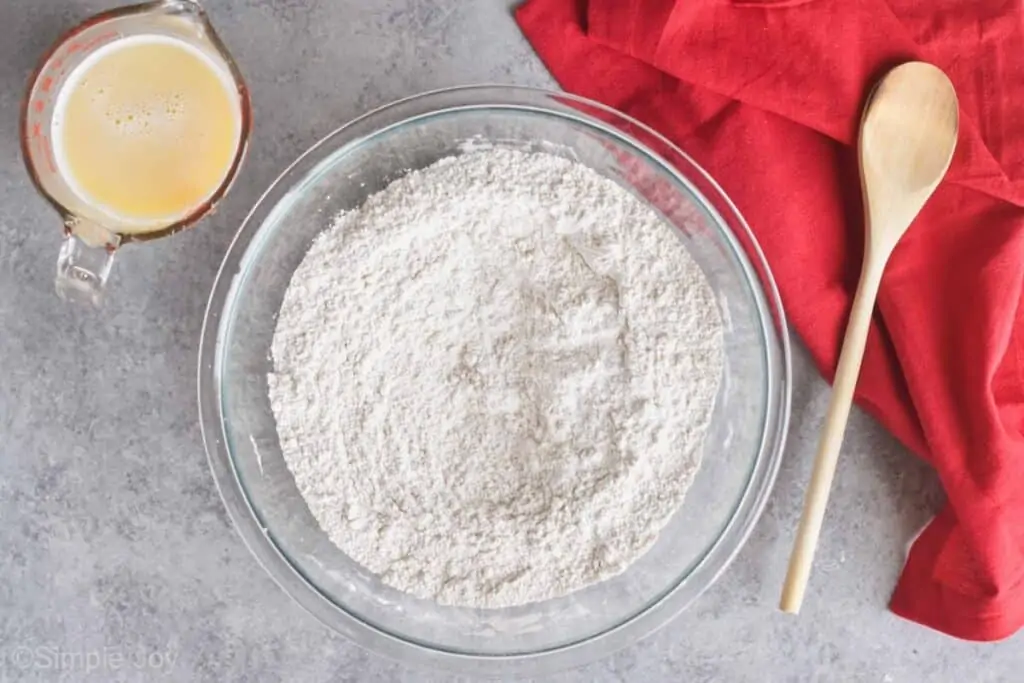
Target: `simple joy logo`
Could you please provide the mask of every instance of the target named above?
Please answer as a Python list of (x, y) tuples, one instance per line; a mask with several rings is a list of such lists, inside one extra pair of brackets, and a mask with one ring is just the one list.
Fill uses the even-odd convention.
[(4, 670), (66, 672), (88, 673), (98, 671), (107, 671), (111, 672), (129, 670), (167, 673), (173, 668), (176, 653), (169, 648), (158, 650), (141, 648), (131, 649), (118, 646), (107, 646), (95, 648), (73, 648), (50, 644), (32, 643), (12, 646), (0, 651), (0, 674)]

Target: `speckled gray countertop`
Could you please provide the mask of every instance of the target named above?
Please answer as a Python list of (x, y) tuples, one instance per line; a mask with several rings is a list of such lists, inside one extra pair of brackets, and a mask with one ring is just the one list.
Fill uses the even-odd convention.
[[(426, 0), (209, 0), (207, 7), (251, 85), (257, 121), (249, 158), (229, 199), (200, 229), (120, 254), (105, 311), (98, 314), (65, 306), (54, 296), (52, 281), (60, 228), (54, 213), (33, 191), (21, 164), (17, 141), (17, 111), (24, 83), (37, 58), (61, 31), (108, 4), (99, 0), (1, 0), (0, 5), (0, 680), (133, 681), (445, 681), (443, 674), (414, 670), (359, 650), (306, 614), (265, 575), (230, 526), (207, 468), (195, 408), (196, 348), (204, 307), (219, 262), (245, 211), (284, 166), (318, 138), (355, 115), (399, 97), (442, 86), (485, 81), (550, 86), (551, 81), (511, 20), (509, 0), (437, 3)], [(884, 609), (908, 540), (942, 500), (934, 477), (868, 417), (853, 414), (810, 593), (801, 617), (782, 616), (774, 607), (827, 393), (798, 344), (791, 437), (775, 493), (754, 534), (726, 575), (687, 612), (643, 643), (584, 668), (543, 679), (562, 682), (803, 681), (1019, 681), (1024, 663), (1024, 636), (990, 646), (960, 642), (899, 619)]]

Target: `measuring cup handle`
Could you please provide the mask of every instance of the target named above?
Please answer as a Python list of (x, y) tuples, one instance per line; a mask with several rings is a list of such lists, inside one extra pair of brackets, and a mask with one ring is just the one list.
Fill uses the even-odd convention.
[(99, 306), (104, 288), (112, 268), (115, 251), (120, 241), (116, 235), (110, 235), (111, 239), (103, 240), (97, 244), (90, 244), (69, 229), (62, 243), (57, 262), (56, 289), (59, 296), (63, 299), (94, 306)]

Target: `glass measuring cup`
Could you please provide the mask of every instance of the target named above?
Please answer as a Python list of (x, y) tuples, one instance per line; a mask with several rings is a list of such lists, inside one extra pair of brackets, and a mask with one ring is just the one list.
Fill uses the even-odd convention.
[[(191, 0), (158, 0), (119, 8), (92, 17), (63, 35), (44, 56), (31, 78), (22, 104), (20, 133), (22, 152), (28, 171), (37, 189), (59, 213), (63, 221), (65, 237), (58, 255), (56, 289), (62, 298), (98, 304), (110, 272), (116, 250), (123, 244), (156, 239), (190, 227), (209, 212), (227, 192), (243, 160), (251, 128), (251, 106), (247, 87), (238, 69), (198, 3)], [(106, 44), (133, 36), (149, 36), (175, 39), (199, 51), (234, 84), (238, 99), (238, 136), (233, 158), (220, 185), (185, 215), (164, 221), (143, 222), (119, 216), (78, 193), (66, 170), (62, 169), (54, 154), (53, 127), (61, 92), (78, 66)]]

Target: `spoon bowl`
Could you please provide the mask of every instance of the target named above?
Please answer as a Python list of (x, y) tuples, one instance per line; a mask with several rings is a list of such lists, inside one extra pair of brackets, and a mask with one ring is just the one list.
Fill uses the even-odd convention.
[(910, 225), (949, 168), (958, 136), (958, 103), (954, 88), (948, 77), (938, 67), (922, 62), (909, 62), (895, 68), (886, 74), (873, 91), (865, 106), (859, 139), (859, 157), (870, 245), (873, 237), (885, 237), (874, 242), (888, 246), (889, 252)]

